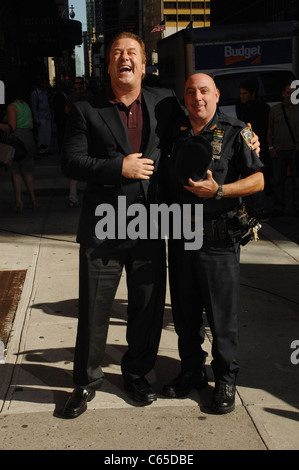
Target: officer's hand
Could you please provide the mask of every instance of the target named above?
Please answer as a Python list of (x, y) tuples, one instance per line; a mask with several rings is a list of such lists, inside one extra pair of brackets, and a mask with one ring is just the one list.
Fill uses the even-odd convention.
[(123, 160), (122, 174), (125, 178), (134, 179), (149, 179), (153, 173), (154, 169), (153, 160), (145, 158), (141, 158), (143, 153), (135, 153), (127, 155)]
[[(254, 150), (259, 157), (260, 151), (260, 144), (259, 137), (252, 131), (252, 133), (253, 135), (251, 140), (252, 150)], [(248, 124), (246, 125), (252, 129), (251, 125), (250, 123), (246, 123)]]
[(207, 170), (207, 175), (205, 180), (201, 180), (194, 182), (190, 177), (188, 180), (189, 186), (184, 186), (184, 188), (201, 198), (213, 198), (215, 195), (217, 191), (219, 186), (218, 184), (214, 179), (210, 170)]

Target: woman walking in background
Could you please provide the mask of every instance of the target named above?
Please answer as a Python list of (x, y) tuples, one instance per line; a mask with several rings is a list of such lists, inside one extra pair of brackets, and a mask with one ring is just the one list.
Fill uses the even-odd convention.
[(22, 98), (22, 93), (18, 92), (14, 94), (15, 99), (7, 106), (6, 120), (7, 124), (0, 124), (0, 129), (10, 133), (11, 129), (19, 139), (22, 140), (26, 148), (27, 152), (25, 159), (20, 161), (14, 162), (10, 168), (15, 201), (12, 207), (12, 212), (21, 212), (23, 208), (23, 202), (21, 197), (22, 181), (24, 181), (26, 187), (29, 195), (29, 208), (34, 209), (36, 205), (34, 190), (33, 168), (34, 160), (34, 156), (36, 152), (36, 148), (32, 132), (33, 124), (32, 115), (30, 107)]

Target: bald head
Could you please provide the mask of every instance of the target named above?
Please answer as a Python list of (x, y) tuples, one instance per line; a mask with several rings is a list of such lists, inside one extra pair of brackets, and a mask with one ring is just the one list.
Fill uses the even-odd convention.
[(198, 73), (190, 76), (186, 81), (184, 97), (185, 105), (189, 113), (189, 118), (194, 131), (200, 132), (203, 128), (213, 117), (216, 111), (219, 100), (220, 93), (212, 77), (203, 73)]
[(190, 75), (186, 82), (185, 86), (185, 90), (191, 84), (198, 83), (202, 83), (209, 84), (210, 87), (215, 89), (216, 90), (217, 89), (216, 84), (212, 76), (209, 75), (204, 73), (196, 73), (191, 75)]

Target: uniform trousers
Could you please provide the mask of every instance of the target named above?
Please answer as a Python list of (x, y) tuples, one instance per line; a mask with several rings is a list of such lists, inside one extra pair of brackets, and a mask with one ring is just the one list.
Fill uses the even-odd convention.
[(169, 245), (169, 276), (172, 306), (175, 330), (178, 335), (178, 345), (181, 361), (182, 371), (199, 372), (205, 361), (206, 353), (202, 348), (205, 336), (205, 330), (203, 316), (205, 312), (213, 337), (212, 350), (212, 367), (216, 383), (234, 383), (238, 369), (235, 359), (238, 347), (238, 326), (240, 278), (240, 245), (229, 240), (210, 242), (204, 239), (201, 250), (184, 250), (184, 240), (170, 240)]
[(74, 381), (75, 385), (91, 390), (99, 389), (104, 377), (101, 365), (104, 357), (111, 311), (114, 299), (123, 269), (125, 267), (128, 293), (127, 320), (127, 337), (128, 348), (122, 359), (121, 367), (125, 383), (145, 375), (154, 367), (160, 340), (164, 310), (166, 275), (165, 244), (164, 240), (138, 240), (135, 245), (127, 248), (110, 249), (104, 248), (104, 244), (96, 248), (80, 246), (79, 289), (79, 314), (74, 363)]

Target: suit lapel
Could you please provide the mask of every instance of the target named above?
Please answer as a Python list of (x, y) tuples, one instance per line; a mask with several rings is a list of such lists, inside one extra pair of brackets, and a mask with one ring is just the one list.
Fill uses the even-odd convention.
[[(148, 141), (143, 155), (147, 158), (152, 158), (152, 152), (155, 147), (156, 137), (156, 124), (157, 124), (155, 116), (156, 96), (151, 93), (149, 93), (146, 89), (142, 89), (142, 94), (146, 107), (148, 113), (149, 123), (149, 128)], [(141, 180), (141, 184), (143, 187), (144, 192), (147, 198), (150, 182), (155, 178), (155, 174), (150, 180)]]
[(155, 112), (156, 99), (155, 95), (149, 93), (146, 89), (142, 89), (142, 94), (146, 107), (148, 113), (149, 121), (149, 136), (147, 144), (144, 152), (144, 156), (150, 158), (150, 154), (155, 140), (155, 129), (156, 125)]
[(99, 114), (110, 130), (113, 136), (123, 151), (125, 156), (133, 152), (128, 138), (126, 130), (124, 126), (120, 115), (118, 111), (117, 106), (108, 104), (98, 110)]
[[(110, 130), (113, 135), (115, 139), (123, 150), (126, 155), (132, 153), (132, 149), (128, 138), (126, 130), (124, 126), (120, 115), (116, 106), (106, 102), (104, 106), (98, 108), (98, 112)], [(149, 156), (150, 153), (155, 140), (155, 129), (156, 125), (155, 112), (156, 97), (145, 89), (142, 89), (142, 93), (145, 103), (148, 114), (149, 120), (149, 138), (144, 152), (144, 156)]]
[[(131, 154), (132, 150), (125, 127), (124, 126), (120, 115), (118, 111), (117, 107), (105, 101), (105, 104), (98, 108), (98, 112), (110, 131), (125, 155)], [(156, 140), (156, 120), (155, 116), (156, 96), (145, 89), (142, 89), (142, 94), (147, 110), (149, 121), (149, 128), (148, 141), (143, 155), (146, 157), (151, 158), (151, 154), (154, 148)], [(140, 180), (146, 195), (147, 194), (150, 180)]]

